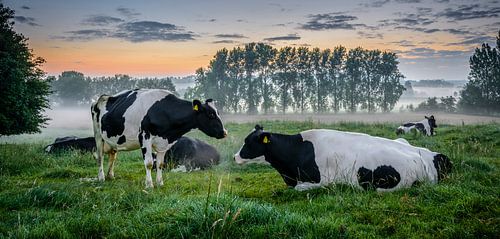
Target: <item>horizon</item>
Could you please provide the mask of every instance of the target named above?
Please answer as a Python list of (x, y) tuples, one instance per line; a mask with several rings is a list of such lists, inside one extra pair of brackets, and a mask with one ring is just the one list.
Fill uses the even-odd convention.
[(224, 48), (230, 49), (251, 42), (263, 42), (277, 48), (285, 46), (331, 48), (342, 45), (350, 49), (360, 46), (366, 49), (388, 50), (397, 53), (400, 62), (399, 67), (406, 80), (441, 79), (449, 81), (467, 81), (469, 70), (469, 58), (475, 49), (485, 43), (495, 46), (495, 37), (500, 27), (500, 4), (498, 0), (476, 1), (412, 0), (352, 1), (339, 3), (324, 1), (305, 3), (298, 1), (257, 1), (253, 2), (235, 1), (213, 1), (208, 2), (186, 1), (176, 4), (158, 1), (152, 1), (147, 4), (131, 1), (76, 2), (55, 0), (42, 1), (26, 1), (0, 0), (6, 6), (15, 11), (14, 29), (28, 38), (28, 43), (34, 54), (47, 60), (41, 68), (49, 75), (58, 76), (64, 71), (74, 70), (92, 77), (125, 74), (134, 77), (184, 77), (194, 75), (196, 69), (207, 66), (217, 50)]

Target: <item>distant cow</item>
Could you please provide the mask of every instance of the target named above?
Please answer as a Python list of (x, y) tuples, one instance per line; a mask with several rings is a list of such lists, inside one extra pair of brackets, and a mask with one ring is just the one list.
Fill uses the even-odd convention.
[[(171, 148), (167, 151), (164, 162), (167, 165), (171, 165), (178, 168), (184, 168), (188, 171), (199, 169), (206, 169), (210, 167), (219, 163), (220, 159), (220, 155), (218, 151), (214, 147), (207, 143), (198, 139), (194, 139), (183, 136), (176, 141)], [(156, 167), (156, 161), (155, 164)]]
[(434, 128), (437, 128), (436, 121), (433, 115), (429, 117), (425, 116), (425, 119), (419, 122), (414, 122), (406, 123), (401, 126), (397, 127), (396, 134), (399, 135), (410, 132), (413, 128), (419, 131), (428, 136), (431, 136), (435, 134)]
[(91, 106), (94, 132), (97, 150), (96, 156), (99, 166), (98, 179), (104, 182), (103, 159), (103, 153), (109, 153), (109, 167), (107, 177), (114, 178), (113, 167), (117, 151), (141, 149), (146, 171), (146, 187), (153, 187), (151, 172), (153, 165), (153, 150), (157, 153), (158, 161), (161, 162), (157, 170), (156, 180), (158, 185), (163, 185), (162, 172), (164, 157), (167, 151), (176, 140), (192, 129), (197, 128), (209, 136), (219, 139), (224, 138), (227, 134), (213, 101), (209, 99), (204, 104), (197, 100), (190, 102), (177, 97), (169, 91), (157, 89), (135, 89), (121, 92), (113, 96), (103, 95)]
[(242, 164), (254, 158), (264, 155), (265, 159), (278, 171), (287, 185), (299, 190), (305, 190), (333, 183), (345, 183), (365, 190), (373, 188), (379, 191), (391, 191), (412, 186), (416, 183), (426, 181), (435, 183), (442, 179), (450, 171), (452, 166), (450, 161), (445, 155), (423, 148), (412, 146), (404, 139), (392, 140), (360, 133), (354, 133), (323, 129), (308, 130), (294, 135), (288, 135), (265, 132), (261, 126), (256, 125), (254, 130), (245, 138), (244, 144), (240, 150), (234, 157), (236, 163)]
[(56, 138), (54, 143), (49, 145), (44, 148), (47, 153), (51, 153), (63, 150), (74, 149), (86, 152), (91, 152), (95, 150), (96, 146), (95, 140), (94, 137), (78, 138), (80, 137), (72, 136), (68, 136), (66, 137)]

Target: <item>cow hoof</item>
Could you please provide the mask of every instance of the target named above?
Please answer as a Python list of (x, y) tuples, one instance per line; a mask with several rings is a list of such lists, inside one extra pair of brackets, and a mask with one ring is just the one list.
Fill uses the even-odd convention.
[(105, 181), (105, 179), (103, 175), (98, 175), (98, 181), (103, 182)]
[(107, 174), (106, 179), (110, 180), (114, 180), (114, 175), (108, 175)]
[(161, 182), (157, 182), (158, 187), (159, 186), (163, 186), (164, 184), (162, 180)]
[(148, 188), (154, 188), (152, 181), (146, 181), (146, 183), (145, 187)]

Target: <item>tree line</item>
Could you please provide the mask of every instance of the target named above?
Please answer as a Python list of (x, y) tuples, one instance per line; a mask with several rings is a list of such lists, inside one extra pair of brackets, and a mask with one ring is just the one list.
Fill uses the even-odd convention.
[(277, 112), (285, 113), (290, 111), (302, 113), (307, 112), (321, 113), (330, 112), (366, 110), (370, 112), (382, 111), (386, 112), (391, 111), (399, 99), (404, 89), (400, 82), (404, 77), (398, 69), (398, 59), (395, 53), (377, 50), (369, 50), (359, 47), (349, 50), (342, 46), (338, 46), (333, 49), (325, 49), (287, 46), (278, 49), (263, 43), (249, 43), (242, 47), (236, 47), (230, 50), (224, 48), (218, 51), (210, 62), (207, 68), (200, 68), (196, 70), (196, 84), (186, 92), (185, 98), (212, 98), (216, 100), (219, 107), (226, 112), (246, 112), (250, 114)]
[(120, 74), (110, 77), (85, 77), (84, 74), (76, 71), (66, 71), (57, 77), (52, 77), (51, 81), (51, 88), (53, 92), (52, 97), (52, 101), (60, 103), (62, 105), (72, 105), (89, 104), (103, 94), (111, 95), (121, 91), (139, 88), (158, 88), (168, 90), (175, 94), (177, 94), (175, 87), (172, 81), (175, 78), (133, 78), (127, 75)]
[(481, 48), (476, 48), (474, 54), (469, 58), (470, 67), (469, 80), (461, 93), (461, 97), (458, 103), (459, 107), (468, 112), (483, 113), (491, 114), (494, 113), (500, 113), (500, 29), (496, 39), (497, 48), (489, 46), (486, 42), (482, 44)]

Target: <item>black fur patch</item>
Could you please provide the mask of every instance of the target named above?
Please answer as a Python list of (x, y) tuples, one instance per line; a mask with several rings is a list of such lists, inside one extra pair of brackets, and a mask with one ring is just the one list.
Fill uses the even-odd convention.
[(321, 178), (319, 170), (315, 160), (314, 146), (311, 142), (303, 140), (302, 135), (286, 135), (272, 134), (272, 138), (269, 151), (264, 154), (266, 159), (280, 174), (287, 185), (294, 187), (300, 182), (320, 183)]
[(124, 123), (125, 123), (124, 113), (134, 102), (137, 96), (137, 92), (134, 92), (130, 95), (131, 91), (127, 91), (117, 96), (109, 97), (109, 98), (106, 104), (106, 108), (107, 112), (103, 115), (102, 120), (102, 125), (101, 130), (107, 133), (107, 137), (114, 137), (123, 134), (125, 127)]
[(391, 166), (383, 165), (378, 167), (373, 171), (369, 169), (362, 167), (358, 169), (357, 175), (359, 184), (363, 189), (367, 190), (371, 188), (375, 189), (380, 188), (387, 189), (396, 187), (400, 183), (401, 178), (400, 174)]
[(141, 129), (145, 132), (144, 139), (149, 139), (152, 135), (161, 137), (168, 140), (169, 142), (173, 142), (192, 129), (197, 127), (195, 119), (190, 117), (194, 117), (194, 114), (191, 103), (180, 99), (173, 95), (167, 95), (167, 96), (153, 104), (147, 112), (147, 113), (141, 122)]
[(442, 180), (447, 174), (451, 172), (452, 166), (452, 164), (448, 157), (442, 154), (436, 154), (434, 157), (433, 163), (437, 171), (438, 175), (438, 180)]
[(416, 125), (413, 123), (406, 123), (402, 126), (406, 127), (410, 127)]
[(94, 115), (94, 111), (95, 113), (95, 118), (97, 123), (99, 123), (100, 109), (98, 107), (97, 103), (96, 103), (91, 110), (93, 115)]
[(142, 147), (141, 150), (143, 157), (144, 159), (144, 157), (147, 152), (147, 148), (146, 147)]
[(117, 144), (122, 144), (126, 142), (126, 138), (125, 135), (121, 135), (123, 136), (120, 136), (117, 142)]
[(416, 123), (415, 126), (415, 128), (422, 132), (422, 133), (426, 134), (426, 130), (423, 124), (421, 123)]

